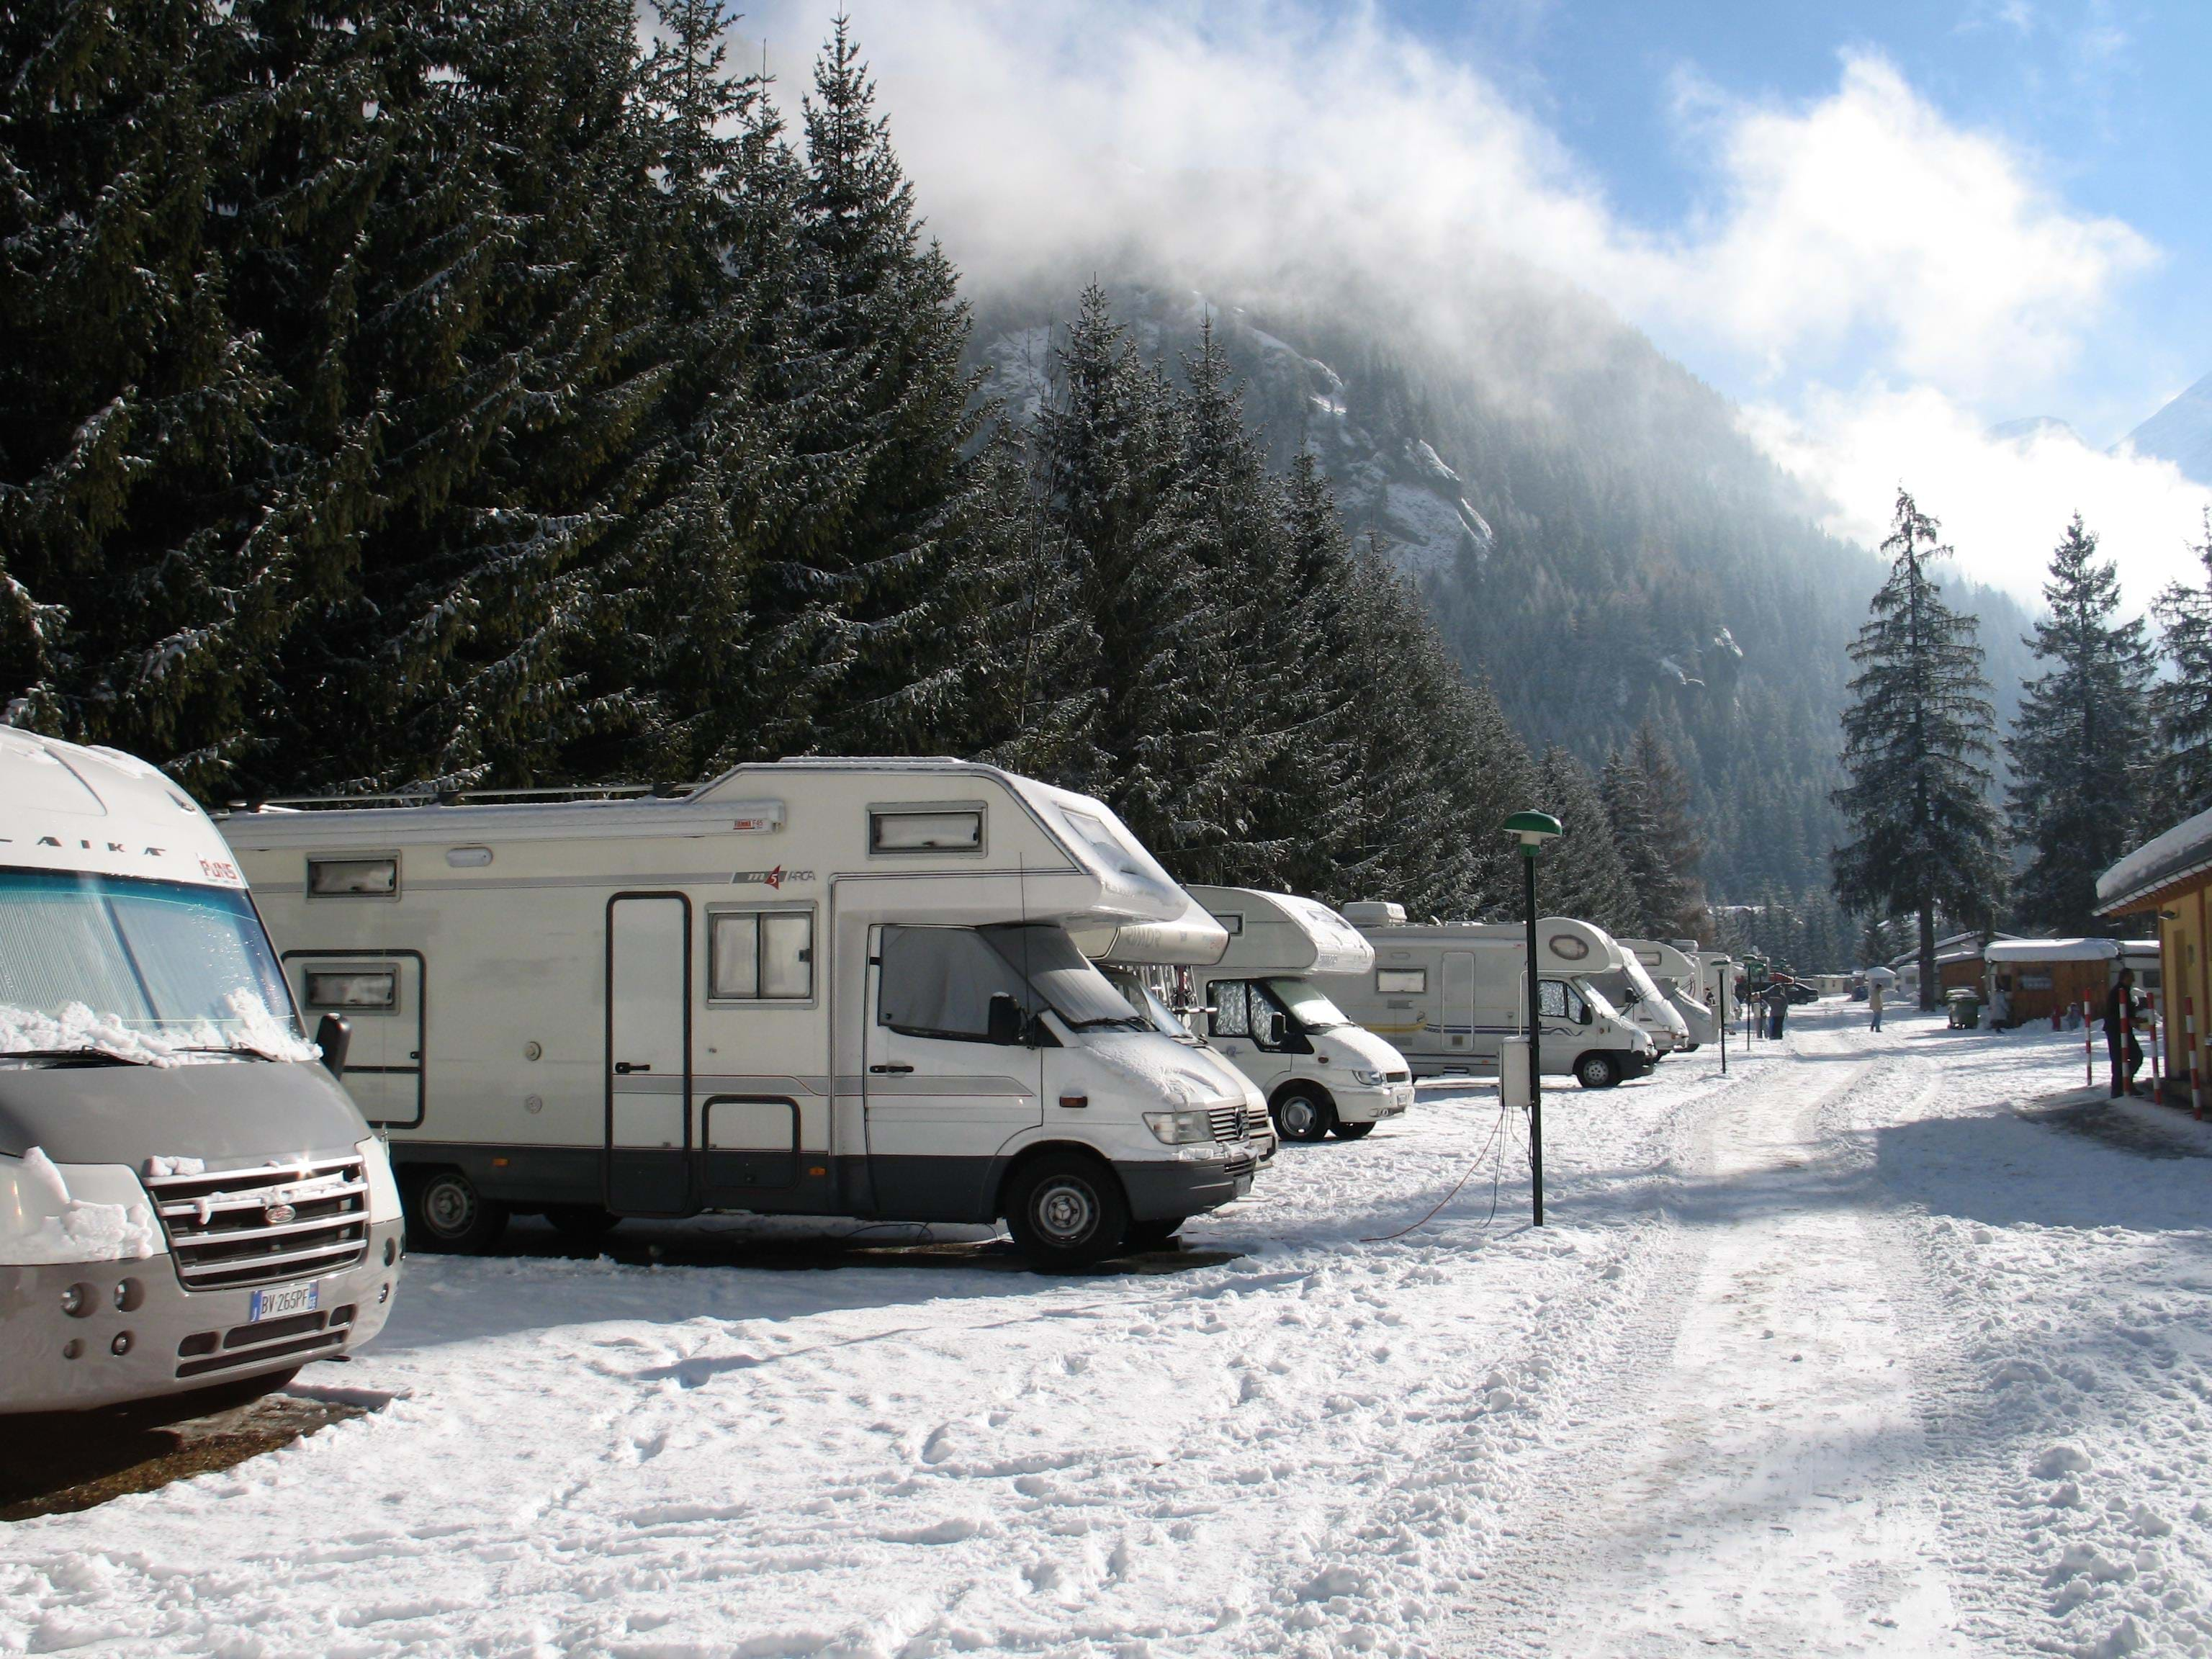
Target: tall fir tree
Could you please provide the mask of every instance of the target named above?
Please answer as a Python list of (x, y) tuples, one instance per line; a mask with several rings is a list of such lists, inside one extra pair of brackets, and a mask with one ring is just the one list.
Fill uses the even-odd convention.
[(1565, 833), (1544, 861), (1542, 903), (1548, 911), (1589, 921), (1615, 933), (1639, 937), (1645, 923), (1640, 897), (1620, 848), (1596, 780), (1575, 757), (1556, 745), (1546, 750), (1536, 770), (1536, 805), (1559, 819)]
[(1871, 603), (1871, 615), (1850, 650), (1857, 672), (1850, 684), (1850, 704), (1844, 716), (1845, 786), (1835, 793), (1853, 837), (1833, 854), (1836, 894), (1845, 908), (1917, 915), (1922, 1006), (1936, 1007), (1936, 920), (1938, 910), (1982, 917), (1993, 911), (2004, 886), (1997, 815), (1989, 799), (1995, 721), (1972, 621), (1944, 604), (1929, 568), (1951, 550), (1938, 541), (1940, 526), (1900, 488), (1892, 531), (1881, 548), (1893, 560), (1891, 574)]
[(2206, 571), (2206, 583), (2202, 588), (2175, 580), (2152, 604), (2172, 673), (2150, 693), (2155, 736), (2154, 774), (2146, 827), (2159, 830), (2212, 806), (2212, 509), (2205, 510), (2200, 542), (2191, 550)]
[(2064, 934), (2109, 933), (2112, 924), (2096, 915), (2096, 878), (2140, 839), (2152, 749), (2147, 701), (2155, 665), (2142, 619), (2119, 619), (2120, 592), (2114, 566), (2097, 559), (2097, 538), (2075, 514), (2055, 548), (2043, 592), (2048, 610), (2028, 641), (2045, 672), (2027, 684), (2007, 745), (2012, 775), (2007, 810), (2014, 842), (2028, 856), (2014, 881), (2012, 901), (2017, 919), (2030, 928)]

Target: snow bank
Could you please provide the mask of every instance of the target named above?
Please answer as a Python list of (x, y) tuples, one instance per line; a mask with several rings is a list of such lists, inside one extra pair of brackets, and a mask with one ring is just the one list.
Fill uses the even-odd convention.
[(12, 1171), (0, 1165), (0, 1261), (23, 1266), (146, 1259), (160, 1251), (162, 1241), (148, 1205), (90, 1201), (73, 1197), (61, 1171), (40, 1147), (33, 1146)]

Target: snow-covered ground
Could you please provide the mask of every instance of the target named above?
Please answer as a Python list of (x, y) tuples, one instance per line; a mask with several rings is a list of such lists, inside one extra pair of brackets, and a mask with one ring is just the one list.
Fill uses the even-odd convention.
[[(387, 1334), (349, 1367), (315, 1366), (301, 1382), (397, 1395), (386, 1408), (226, 1473), (0, 1531), (0, 1650), (146, 1655), (1407, 1655), (2212, 1653), (2212, 1141), (2157, 1109), (2016, 1110), (2081, 1083), (2079, 1035), (1958, 1033), (1903, 1015), (1876, 1037), (1858, 1010), (1832, 1004), (1796, 1015), (1785, 1050), (1676, 1057), (1650, 1082), (1547, 1097), (1549, 1226), (1528, 1226), (1526, 1164), (1489, 1091), (1438, 1093), (1362, 1143), (1287, 1147), (1250, 1199), (1188, 1230), (1192, 1266), (1059, 1279), (946, 1251), (807, 1270), (702, 1228), (665, 1230), (668, 1261), (721, 1255), (724, 1266), (416, 1258)], [(1397, 1239), (1468, 1168), (1481, 1167), (1431, 1223)]]

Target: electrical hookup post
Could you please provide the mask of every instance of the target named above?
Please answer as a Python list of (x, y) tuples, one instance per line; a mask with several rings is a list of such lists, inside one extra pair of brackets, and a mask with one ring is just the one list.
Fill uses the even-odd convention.
[[(1526, 1024), (1527, 1040), (1527, 1097), (1528, 1111), (1533, 1224), (1540, 1228), (1544, 1224), (1541, 1121), (1540, 999), (1537, 929), (1536, 863), (1542, 845), (1562, 836), (1563, 827), (1555, 817), (1535, 810), (1514, 813), (1503, 823), (1503, 831), (1517, 838), (1522, 854), (1524, 878)], [(1501, 1091), (1510, 1088), (1506, 1067), (1501, 1064)], [(1513, 1104), (1509, 1093), (1505, 1104)]]

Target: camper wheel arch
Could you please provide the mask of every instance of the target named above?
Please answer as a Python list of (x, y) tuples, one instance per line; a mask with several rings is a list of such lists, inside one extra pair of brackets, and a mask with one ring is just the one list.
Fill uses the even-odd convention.
[(462, 1170), (451, 1165), (423, 1165), (407, 1168), (401, 1182), (408, 1249), (429, 1253), (477, 1254), (488, 1249), (504, 1231), (510, 1213), (505, 1203), (486, 1199)]
[(1594, 1049), (1577, 1057), (1574, 1069), (1577, 1082), (1584, 1088), (1602, 1089), (1613, 1087), (1621, 1081), (1623, 1073), (1620, 1063), (1614, 1054), (1606, 1051)]
[(1006, 1219), (1016, 1243), (1036, 1266), (1088, 1267), (1121, 1252), (1132, 1223), (1130, 1199), (1116, 1170), (1091, 1149), (1073, 1143), (1047, 1141), (1025, 1148), (1010, 1162), (997, 1186), (993, 1209)]

